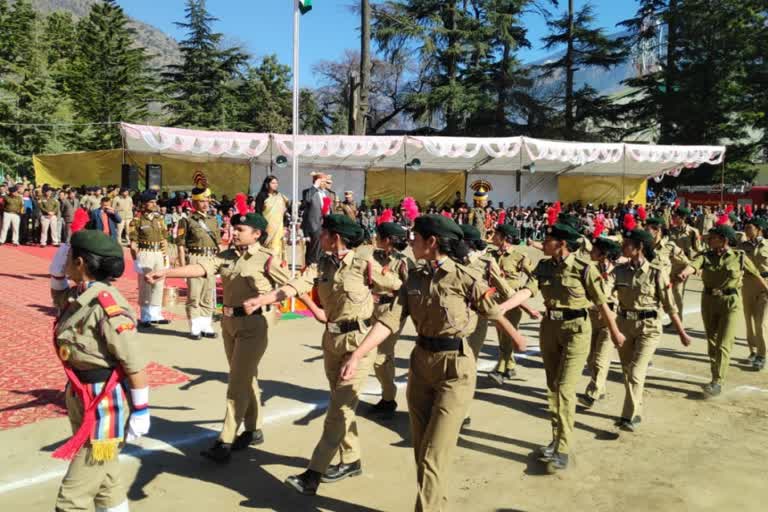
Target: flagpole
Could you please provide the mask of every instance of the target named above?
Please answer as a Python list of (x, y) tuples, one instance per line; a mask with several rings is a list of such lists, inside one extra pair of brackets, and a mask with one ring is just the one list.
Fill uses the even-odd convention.
[[(293, 84), (292, 103), (292, 149), (293, 153), (292, 164), (292, 210), (291, 214), (292, 226), (291, 230), (292, 246), (292, 255), (291, 276), (294, 277), (296, 272), (297, 254), (297, 235), (298, 213), (298, 167), (299, 155), (297, 149), (297, 137), (299, 129), (299, 20), (300, 16), (299, 7), (299, 0), (294, 0), (293, 19), (293, 52), (292, 75)], [(291, 305), (291, 311), (295, 311), (295, 302), (292, 298)]]

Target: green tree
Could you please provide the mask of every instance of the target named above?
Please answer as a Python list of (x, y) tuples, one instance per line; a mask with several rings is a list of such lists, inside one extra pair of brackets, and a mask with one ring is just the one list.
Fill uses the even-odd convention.
[(327, 126), (325, 120), (314, 93), (309, 89), (300, 89), (300, 110), (299, 114), (300, 120), (300, 131), (304, 134), (324, 134), (327, 130)]
[(289, 86), (290, 80), (290, 67), (279, 63), (275, 55), (263, 57), (259, 66), (247, 68), (245, 81), (238, 89), (238, 103), (240, 107), (237, 120), (236, 129), (244, 131), (287, 133), (291, 130), (292, 100)]
[(105, 0), (92, 6), (89, 15), (80, 21), (77, 28), (77, 45), (72, 63), (67, 72), (67, 90), (79, 121), (95, 124), (88, 129), (80, 131), (79, 137), (82, 149), (99, 149), (119, 147), (121, 143), (119, 131), (114, 123), (122, 121), (139, 122), (145, 120), (148, 114), (148, 105), (152, 97), (153, 80), (149, 66), (149, 58), (145, 49), (136, 46), (135, 31), (128, 26), (128, 19), (123, 10), (114, 0)]
[(166, 110), (170, 113), (172, 125), (194, 128), (225, 129), (238, 123), (237, 112), (240, 108), (236, 100), (238, 86), (235, 81), (241, 78), (241, 69), (249, 57), (238, 47), (223, 47), (223, 35), (212, 30), (212, 23), (218, 20), (207, 12), (205, 0), (187, 0), (186, 9), (186, 22), (179, 22), (175, 24), (187, 31), (187, 38), (180, 43), (183, 60), (181, 64), (168, 66), (167, 70), (163, 75), (167, 96)]

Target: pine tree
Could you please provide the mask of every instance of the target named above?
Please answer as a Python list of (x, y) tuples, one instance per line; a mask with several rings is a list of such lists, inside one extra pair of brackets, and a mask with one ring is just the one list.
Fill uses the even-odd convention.
[(82, 149), (101, 149), (119, 147), (121, 142), (119, 131), (114, 123), (122, 121), (131, 122), (141, 122), (146, 120), (149, 102), (152, 98), (152, 83), (147, 52), (135, 44), (135, 31), (128, 26), (128, 18), (115, 0), (105, 0), (92, 6), (90, 14), (79, 22), (77, 30), (77, 45), (73, 61), (67, 73), (67, 90), (78, 118), (81, 122), (98, 123), (80, 134)]
[(300, 89), (300, 110), (299, 114), (300, 122), (300, 130), (302, 134), (322, 134), (326, 133), (327, 128), (324, 117), (313, 92), (309, 89)]
[(289, 87), (290, 77), (290, 68), (279, 63), (275, 54), (264, 58), (258, 67), (249, 67), (246, 73), (246, 78), (238, 90), (238, 103), (241, 109), (238, 113), (236, 129), (243, 131), (287, 133), (291, 131), (292, 102), (291, 91)]
[(175, 24), (187, 31), (187, 38), (179, 44), (183, 58), (183, 64), (171, 65), (163, 75), (168, 98), (166, 109), (171, 115), (171, 125), (195, 128), (224, 129), (237, 124), (236, 112), (239, 108), (234, 97), (238, 88), (232, 82), (241, 77), (241, 68), (247, 61), (247, 55), (237, 47), (224, 48), (222, 44), (223, 35), (212, 31), (212, 23), (218, 20), (207, 12), (205, 0), (187, 0), (186, 9), (186, 22), (179, 22)]

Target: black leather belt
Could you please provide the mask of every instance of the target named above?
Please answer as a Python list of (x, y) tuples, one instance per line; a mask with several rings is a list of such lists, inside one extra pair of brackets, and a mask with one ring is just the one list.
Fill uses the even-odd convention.
[(546, 317), (552, 320), (570, 320), (587, 317), (587, 309), (547, 309), (546, 313)]
[(762, 272), (761, 271), (760, 276), (764, 278), (768, 278), (768, 272)]
[(463, 342), (462, 338), (444, 337), (432, 337), (419, 335), (416, 340), (416, 344), (423, 349), (432, 352), (457, 351), (461, 351), (463, 346)]
[(366, 327), (370, 327), (371, 323), (369, 319), (363, 320), (355, 320), (339, 322), (329, 322), (326, 324), (326, 328), (330, 333), (335, 334), (344, 334), (355, 331), (360, 330), (361, 323)]
[(616, 309), (616, 304), (614, 303), (607, 303), (608, 308), (612, 311), (615, 311)]
[(83, 370), (74, 370), (75, 374), (82, 383), (91, 384), (105, 382), (110, 378), (113, 371), (113, 368), (97, 368), (99, 369)]
[(141, 250), (158, 250), (158, 251), (162, 249), (162, 243), (139, 243), (137, 247)]
[(620, 310), (618, 314), (622, 317), (629, 320), (637, 320), (654, 319), (658, 317), (658, 312), (654, 310)]
[(203, 256), (211, 256), (215, 255), (219, 252), (217, 248), (189, 248), (188, 251), (190, 255)]
[(392, 296), (378, 296), (377, 304), (390, 304), (394, 302), (396, 297)]
[(716, 289), (714, 288), (705, 288), (704, 290), (705, 294), (712, 296), (725, 296), (736, 295), (739, 290), (735, 288)]
[(225, 317), (236, 317), (257, 316), (262, 315), (267, 312), (271, 311), (271, 306), (265, 306), (256, 310), (250, 315), (247, 314), (243, 306), (235, 307), (230, 307), (224, 306), (222, 312)]

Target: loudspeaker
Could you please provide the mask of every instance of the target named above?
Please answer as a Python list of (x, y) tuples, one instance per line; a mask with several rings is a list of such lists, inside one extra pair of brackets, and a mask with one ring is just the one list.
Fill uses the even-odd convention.
[(146, 164), (146, 188), (149, 189), (160, 190), (162, 183), (162, 166), (158, 164)]
[(128, 164), (122, 164), (121, 173), (121, 187), (129, 189), (133, 191), (139, 190), (139, 178), (138, 169), (136, 166)]

